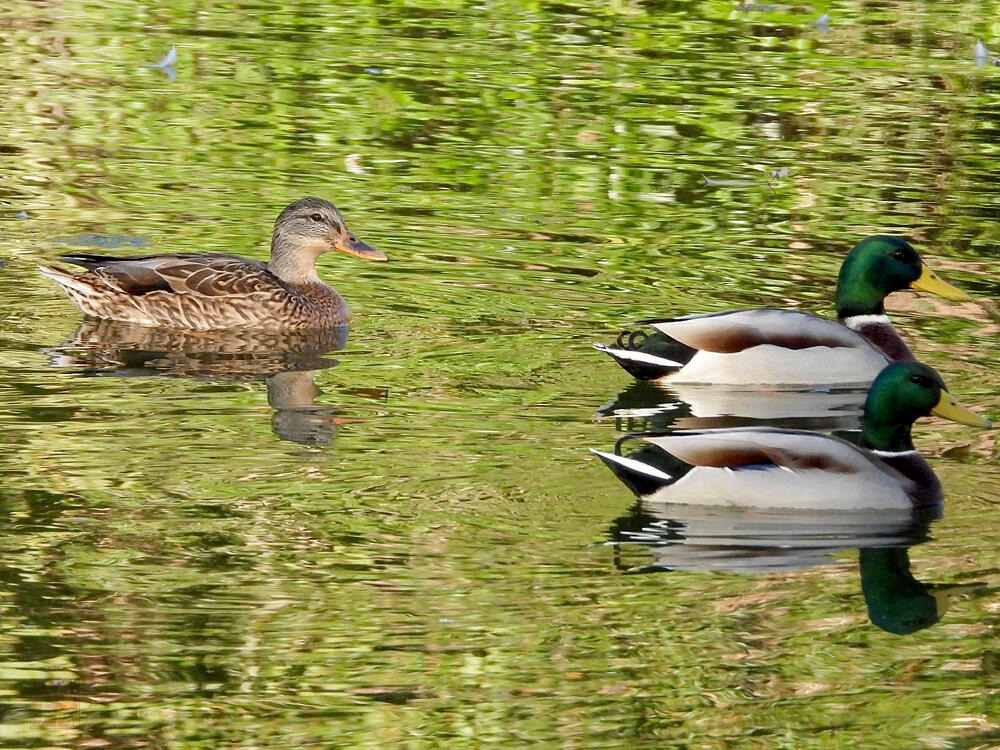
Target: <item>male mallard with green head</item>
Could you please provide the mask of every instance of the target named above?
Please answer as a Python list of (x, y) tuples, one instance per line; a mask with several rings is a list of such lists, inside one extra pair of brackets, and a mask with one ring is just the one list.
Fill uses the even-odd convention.
[(887, 363), (915, 359), (884, 313), (884, 299), (893, 292), (909, 288), (930, 292), (948, 299), (967, 299), (967, 294), (936, 277), (909, 243), (898, 237), (872, 236), (857, 244), (845, 259), (840, 272), (836, 295), (837, 322), (802, 312), (768, 308), (729, 311), (641, 321), (658, 332), (636, 341), (636, 332), (622, 332), (615, 347), (596, 344), (636, 378), (647, 380), (667, 379), (672, 382), (741, 385), (868, 385)]
[(650, 444), (628, 457), (593, 450), (643, 501), (681, 504), (759, 508), (796, 508), (829, 510), (902, 509), (934, 505), (942, 501), (941, 485), (924, 459), (915, 451), (910, 434), (915, 419), (931, 414), (975, 427), (992, 427), (990, 421), (960, 405), (949, 393), (937, 372), (919, 362), (902, 362), (887, 366), (876, 378), (866, 399), (860, 447), (834, 436), (809, 431), (772, 428), (741, 428), (640, 436)]
[(315, 266), (318, 256), (333, 249), (370, 260), (385, 261), (389, 257), (356, 238), (348, 229), (340, 213), (333, 203), (309, 196), (292, 203), (277, 216), (272, 236), (270, 260), (266, 263), (222, 253), (190, 253), (120, 257), (79, 254), (61, 256), (61, 260), (87, 268), (87, 273), (74, 274), (52, 266), (40, 266), (41, 272), (58, 283), (68, 296), (88, 315), (142, 325), (197, 331), (236, 329), (301, 330), (327, 328), (347, 323), (350, 313), (342, 295), (319, 279)]

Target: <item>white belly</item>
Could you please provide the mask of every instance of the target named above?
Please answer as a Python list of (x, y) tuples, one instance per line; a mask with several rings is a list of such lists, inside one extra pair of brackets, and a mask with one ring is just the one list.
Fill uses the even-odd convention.
[(700, 351), (680, 370), (666, 378), (667, 382), (702, 384), (751, 384), (780, 386), (853, 385), (868, 385), (888, 363), (885, 357), (869, 346), (849, 347), (832, 347), (820, 346), (794, 350), (769, 344), (764, 344), (733, 353)]
[(643, 497), (643, 501), (691, 505), (740, 508), (842, 510), (879, 509), (905, 510), (914, 507), (904, 485), (891, 480), (882, 472), (868, 471), (842, 473), (819, 470), (790, 470), (778, 468), (732, 470), (727, 468), (695, 467), (675, 483), (660, 488), (653, 493)]

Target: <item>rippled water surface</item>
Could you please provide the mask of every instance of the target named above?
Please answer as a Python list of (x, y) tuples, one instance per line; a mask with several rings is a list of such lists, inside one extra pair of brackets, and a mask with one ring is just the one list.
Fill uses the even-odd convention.
[[(856, 550), (847, 543), (787, 561), (816, 543), (796, 528), (780, 564), (731, 566), (657, 560), (646, 544), (603, 544), (649, 529), (683, 528), (648, 515), (587, 448), (611, 449), (628, 424), (607, 414), (632, 379), (591, 347), (640, 317), (774, 304), (830, 314), (833, 279), (845, 251), (867, 233), (902, 233), (973, 301), (958, 303), (900, 293), (888, 305), (919, 358), (938, 368), (963, 403), (1000, 418), (998, 315), (1000, 68), (972, 60), (977, 38), (1000, 53), (998, 4), (976, 2), (751, 6), (722, 2), (235, 2), (101, 3), (84, 0), (8, 0), (0, 10), (0, 320), (0, 467), (0, 747), (526, 747), (998, 747), (1000, 492), (995, 434), (924, 419), (914, 435), (945, 487), (944, 518), (910, 534), (909, 564), (918, 582), (972, 584), (933, 626), (902, 636), (869, 621)], [(277, 211), (304, 194), (334, 200), (358, 236), (393, 257), (387, 265), (327, 254), (319, 266), (356, 312), (347, 340), (283, 350), (251, 339), (220, 348), (143, 329), (111, 331), (89, 322), (35, 268), (62, 252), (224, 251), (263, 258)], [(149, 66), (177, 46), (176, 80)], [(714, 517), (690, 520), (714, 539), (721, 525)], [(829, 11), (828, 32), (808, 23)]]

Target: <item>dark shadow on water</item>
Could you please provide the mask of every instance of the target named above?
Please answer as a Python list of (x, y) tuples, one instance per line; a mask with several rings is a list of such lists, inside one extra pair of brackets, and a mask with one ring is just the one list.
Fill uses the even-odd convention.
[(272, 428), (279, 438), (310, 446), (327, 446), (334, 438), (341, 424), (359, 421), (338, 416), (336, 408), (314, 401), (322, 392), (314, 383), (315, 372), (336, 366), (338, 361), (325, 356), (344, 348), (348, 334), (347, 326), (304, 332), (283, 333), (252, 331), (191, 332), (145, 327), (105, 320), (85, 319), (65, 344), (44, 350), (53, 366), (81, 370), (87, 375), (130, 378), (141, 377), (179, 377), (200, 380), (253, 380), (262, 378), (266, 385), (269, 405), (274, 409)]

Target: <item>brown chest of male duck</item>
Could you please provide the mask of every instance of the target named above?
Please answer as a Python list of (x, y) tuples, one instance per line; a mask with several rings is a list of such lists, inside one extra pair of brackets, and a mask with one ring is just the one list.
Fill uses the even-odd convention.
[(65, 293), (88, 315), (142, 325), (201, 331), (241, 328), (296, 330), (326, 328), (343, 324), (350, 318), (349, 308), (341, 295), (320, 279), (314, 266), (320, 254), (335, 250), (371, 260), (386, 261), (389, 257), (356, 238), (348, 229), (338, 209), (326, 200), (310, 197), (295, 201), (283, 210), (274, 222), (269, 263), (220, 253), (190, 253), (120, 257), (79, 254), (60, 256), (64, 261), (84, 267), (88, 271), (76, 274), (51, 266), (40, 266), (41, 272), (58, 283)]

